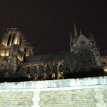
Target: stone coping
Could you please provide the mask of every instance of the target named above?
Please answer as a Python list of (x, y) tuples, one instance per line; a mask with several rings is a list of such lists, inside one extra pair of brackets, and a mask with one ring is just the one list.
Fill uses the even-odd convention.
[(21, 89), (26, 90), (39, 90), (39, 91), (43, 89), (43, 90), (47, 90), (47, 92), (50, 88), (56, 90), (54, 89), (58, 90), (56, 89), (60, 90), (59, 89), (63, 90), (64, 88), (64, 90), (71, 89), (85, 88), (98, 87), (103, 87), (107, 86), (107, 76), (102, 76), (100, 77), (93, 77), (73, 79), (69, 79), (57, 80), (51, 80), (37, 81), (33, 81), (17, 82), (8, 82), (0, 83), (0, 90), (23, 90)]

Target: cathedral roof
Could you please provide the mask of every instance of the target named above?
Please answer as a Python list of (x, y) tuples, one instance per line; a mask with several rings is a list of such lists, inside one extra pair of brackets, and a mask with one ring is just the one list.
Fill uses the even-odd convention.
[(88, 44), (89, 40), (82, 34), (81, 33), (77, 40), (77, 44)]

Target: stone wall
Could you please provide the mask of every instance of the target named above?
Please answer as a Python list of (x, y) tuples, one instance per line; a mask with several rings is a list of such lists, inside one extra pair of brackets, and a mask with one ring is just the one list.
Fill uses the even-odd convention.
[(107, 77), (95, 77), (97, 78), (92, 78), (74, 79), (59, 80), (41, 81), (36, 81), (18, 82), (6, 83), (8, 82), (2, 83), (0, 85), (0, 107), (107, 107)]

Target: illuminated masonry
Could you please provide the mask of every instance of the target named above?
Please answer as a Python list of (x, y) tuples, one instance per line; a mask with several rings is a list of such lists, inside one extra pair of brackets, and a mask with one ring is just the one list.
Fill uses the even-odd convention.
[(14, 69), (15, 72), (17, 64), (23, 61), (24, 61), (25, 56), (29, 56), (33, 54), (32, 49), (32, 48), (28, 42), (26, 42), (21, 32), (19, 32), (17, 28), (7, 28), (7, 32), (5, 33), (4, 34), (2, 40), (0, 44), (0, 65), (2, 68), (0, 69), (6, 68), (10, 68)]
[(98, 48), (97, 49), (96, 44), (92, 36), (89, 37), (91, 38), (88, 38), (81, 33), (78, 35), (75, 25), (74, 27), (74, 35), (72, 36), (70, 36), (70, 51), (68, 52), (46, 55), (38, 56), (33, 56), (33, 51), (31, 46), (24, 38), (23, 34), (20, 32), (19, 32), (17, 28), (8, 28), (6, 33), (4, 33), (0, 46), (0, 76), (1, 78), (5, 77), (5, 78), (9, 77), (10, 78), (17, 77), (21, 78), (22, 77), (26, 77), (32, 79), (37, 79), (35, 80), (42, 79), (59, 79), (66, 78), (83, 77), (90, 76), (103, 75), (102, 68), (102, 64), (100, 60), (100, 56)]

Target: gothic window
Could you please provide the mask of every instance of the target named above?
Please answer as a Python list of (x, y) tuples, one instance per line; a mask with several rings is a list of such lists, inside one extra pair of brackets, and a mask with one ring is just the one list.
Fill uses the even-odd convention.
[(11, 39), (12, 35), (9, 35), (7, 46), (8, 45), (12, 44), (11, 43)]

